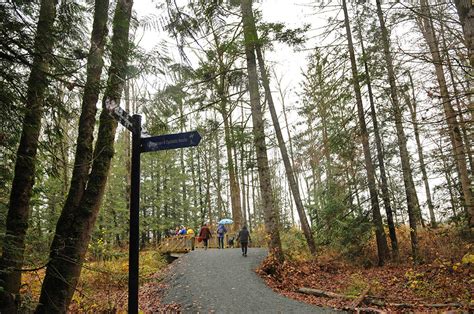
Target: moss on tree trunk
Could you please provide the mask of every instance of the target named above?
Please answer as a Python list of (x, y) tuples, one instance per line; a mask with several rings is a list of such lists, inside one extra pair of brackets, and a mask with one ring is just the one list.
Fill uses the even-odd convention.
[(24, 260), (25, 238), (28, 226), (30, 200), (34, 183), (36, 158), (44, 103), (44, 95), (48, 85), (47, 74), (49, 69), (54, 41), (54, 37), (52, 37), (54, 21), (56, 17), (56, 0), (42, 0), (41, 2), (34, 47), (35, 52), (28, 84), (26, 99), (26, 112), (24, 117), (20, 142), (18, 149), (6, 223), (6, 233), (0, 265), (0, 285), (3, 289), (0, 295), (0, 312), (5, 313), (16, 312), (17, 303), (14, 299), (18, 296), (21, 283), (21, 270)]
[[(101, 111), (98, 137), (94, 151), (92, 169), (88, 179), (87, 186), (73, 214), (70, 218), (71, 223), (69, 229), (61, 235), (61, 239), (51, 248), (50, 259), (43, 284), (39, 304), (36, 310), (37, 313), (47, 313), (66, 312), (74, 292), (81, 272), (81, 268), (102, 199), (112, 158), (114, 153), (114, 140), (117, 123), (106, 111)], [(132, 4), (132, 0), (120, 0), (117, 5), (113, 22), (113, 29), (111, 63), (107, 87), (103, 99), (103, 109), (107, 100), (112, 100), (119, 105), (126, 77), (126, 71), (129, 49), (128, 39)]]
[(274, 204), (272, 187), (265, 140), (263, 114), (260, 102), (260, 97), (258, 89), (258, 80), (256, 59), (255, 52), (255, 44), (256, 40), (252, 27), (255, 23), (252, 10), (252, 5), (251, 0), (242, 0), (241, 5), (243, 25), (244, 29), (245, 47), (247, 62), (251, 108), (253, 125), (253, 131), (260, 185), (266, 231), (269, 236), (268, 244), (271, 252), (279, 262), (283, 262), (284, 258), (281, 247), (278, 213)]

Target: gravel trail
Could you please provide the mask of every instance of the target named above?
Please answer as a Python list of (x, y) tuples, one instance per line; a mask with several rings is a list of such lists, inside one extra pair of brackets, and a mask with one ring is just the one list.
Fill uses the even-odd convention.
[(175, 261), (176, 265), (174, 271), (168, 279), (169, 287), (163, 299), (163, 303), (179, 303), (185, 313), (309, 313), (333, 313), (334, 310), (317, 307), (284, 297), (272, 291), (257, 275), (254, 271), (267, 254), (266, 249), (249, 248), (248, 257), (243, 257), (240, 248), (220, 250), (216, 249), (202, 250), (196, 250), (189, 253)]

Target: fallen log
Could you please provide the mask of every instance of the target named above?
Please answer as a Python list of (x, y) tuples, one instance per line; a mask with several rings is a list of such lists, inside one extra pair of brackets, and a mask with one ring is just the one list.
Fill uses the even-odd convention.
[(369, 284), (364, 290), (359, 297), (354, 300), (351, 304), (350, 307), (354, 308), (358, 307), (360, 303), (364, 300), (370, 290), (371, 286)]
[[(460, 303), (448, 303), (446, 304), (428, 304), (425, 306), (430, 307), (436, 308), (453, 307), (463, 307), (464, 305)], [(471, 309), (473, 308), (471, 307), (470, 307)], [(421, 305), (424, 306), (426, 305)]]
[(381, 310), (376, 308), (368, 307), (360, 308), (361, 307), (357, 308), (345, 308), (345, 310), (355, 311), (357, 313), (373, 313), (371, 312), (378, 313), (387, 313), (387, 311)]
[(331, 292), (315, 289), (303, 287), (298, 289), (298, 292), (302, 292), (301, 293), (313, 295), (321, 297), (336, 298), (352, 299), (351, 297), (344, 295)]
[(364, 300), (365, 303), (379, 306), (384, 307), (409, 308), (423, 307), (436, 308), (443, 308), (454, 307), (458, 308), (468, 306), (466, 305), (461, 303), (455, 302), (457, 303), (443, 303), (425, 304), (395, 303), (391, 303), (371, 296), (367, 296)]
[[(360, 296), (351, 303), (351, 306), (346, 308), (355, 309), (359, 304), (363, 302), (366, 304), (374, 305), (382, 307), (410, 308), (424, 307), (435, 308), (444, 308), (453, 307), (458, 308), (468, 306), (462, 303), (428, 304), (421, 304), (399, 303), (393, 303), (387, 302), (379, 298), (372, 296), (367, 295), (371, 287), (368, 287)], [(320, 297), (347, 299), (345, 300), (353, 299), (353, 297), (345, 295), (322, 290), (303, 287), (297, 289), (298, 292), (306, 294), (313, 295)]]

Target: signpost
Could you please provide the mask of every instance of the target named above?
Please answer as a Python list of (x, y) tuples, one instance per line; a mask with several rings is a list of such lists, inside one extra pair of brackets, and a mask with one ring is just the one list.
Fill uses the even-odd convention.
[(196, 146), (198, 145), (201, 139), (200, 134), (196, 131), (181, 133), (155, 136), (153, 137), (141, 138), (141, 152), (148, 152), (164, 150)]
[(140, 153), (164, 150), (197, 146), (201, 139), (200, 134), (196, 131), (182, 133), (162, 135), (143, 138), (141, 136), (141, 115), (135, 115), (131, 116), (111, 100), (105, 100), (105, 106), (111, 116), (132, 132), (131, 176), (130, 209), (130, 231), (129, 254), (128, 313), (133, 314), (138, 313), (138, 297), (139, 275), (139, 205), (140, 183)]
[(128, 113), (115, 103), (115, 101), (107, 99), (105, 102), (106, 109), (107, 109), (110, 115), (114, 118), (126, 128), (133, 133), (134, 132), (133, 127), (133, 120), (131, 116)]

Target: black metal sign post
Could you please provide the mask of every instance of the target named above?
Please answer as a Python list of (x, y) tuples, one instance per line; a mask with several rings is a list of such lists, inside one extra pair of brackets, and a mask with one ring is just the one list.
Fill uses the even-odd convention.
[(132, 132), (131, 176), (130, 207), (130, 225), (129, 256), (128, 307), (128, 313), (133, 314), (138, 314), (139, 263), (139, 218), (140, 184), (140, 154), (143, 152), (148, 152), (188, 147), (197, 146), (201, 139), (200, 134), (196, 131), (174, 134), (161, 135), (152, 137), (141, 138), (141, 115), (135, 115), (131, 116), (111, 100), (106, 100), (105, 104), (109, 114), (122, 124), (125, 127)]
[(132, 122), (133, 120), (132, 143), (131, 166), (130, 214), (129, 265), (129, 279), (128, 286), (129, 290), (128, 301), (128, 313), (133, 314), (138, 313), (138, 298), (139, 276), (139, 215), (140, 181), (140, 150), (141, 128), (141, 115), (133, 115)]

